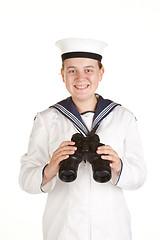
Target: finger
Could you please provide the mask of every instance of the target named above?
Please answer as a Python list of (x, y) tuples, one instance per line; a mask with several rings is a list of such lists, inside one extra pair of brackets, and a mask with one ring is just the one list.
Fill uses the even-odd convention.
[(58, 164), (62, 161), (67, 159), (68, 157), (69, 159), (69, 155), (65, 155), (58, 157), (56, 160), (56, 161)]
[(75, 148), (76, 150), (75, 146), (73, 151), (72, 149), (73, 149), (73, 147), (71, 148), (66, 150), (63, 149), (63, 151), (60, 151), (55, 154), (57, 155), (53, 155), (53, 159), (55, 159), (55, 161), (59, 162), (57, 163), (61, 162), (61, 161), (66, 159), (70, 157), (69, 156), (74, 154), (75, 152)]
[(114, 161), (114, 160), (113, 156), (107, 155), (102, 155), (101, 157), (103, 160)]
[(112, 164), (114, 163), (110, 163), (109, 165), (111, 169), (115, 169), (114, 165)]
[(104, 154), (114, 156), (116, 156), (114, 157), (118, 156), (116, 152), (112, 149), (102, 148), (104, 149), (97, 150), (97, 153), (100, 154)]
[(96, 149), (100, 150), (109, 149), (111, 150), (112, 149), (111, 146), (107, 145), (101, 145), (103, 146), (100, 146)]
[(119, 158), (118, 158), (114, 156), (107, 155), (103, 155), (100, 157), (104, 160), (107, 160), (111, 162), (117, 164), (115, 163), (119, 163)]
[(74, 154), (75, 152), (76, 151), (69, 149), (71, 150), (64, 150), (57, 153), (56, 155), (57, 159), (59, 156), (70, 155)]
[(54, 153), (56, 154), (63, 151), (69, 150), (73, 151), (77, 150), (77, 147), (73, 146), (69, 146), (67, 145), (61, 146), (60, 144), (60, 146)]
[(60, 147), (71, 145), (75, 145), (75, 142), (71, 141), (65, 141), (61, 143)]

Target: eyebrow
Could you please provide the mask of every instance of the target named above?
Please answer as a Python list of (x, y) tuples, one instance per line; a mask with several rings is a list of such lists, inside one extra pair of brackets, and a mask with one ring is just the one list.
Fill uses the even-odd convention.
[[(88, 65), (90, 66), (86, 66), (83, 68), (96, 68), (92, 65)], [(67, 69), (73, 68), (77, 68), (74, 66), (68, 66)]]
[(74, 66), (71, 66), (67, 67), (67, 69), (73, 68), (77, 68)]
[(92, 65), (88, 65), (90, 66), (85, 66), (85, 68), (96, 68)]

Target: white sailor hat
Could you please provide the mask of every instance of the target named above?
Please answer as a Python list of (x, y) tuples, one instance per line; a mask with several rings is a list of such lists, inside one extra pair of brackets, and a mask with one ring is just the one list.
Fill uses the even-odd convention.
[(70, 58), (89, 58), (97, 60), (101, 62), (102, 58), (102, 54), (104, 49), (107, 45), (108, 44), (102, 41), (89, 39), (75, 38), (67, 38), (58, 41), (55, 43), (57, 47), (59, 47), (61, 51), (62, 56), (61, 54), (62, 60), (64, 60)]

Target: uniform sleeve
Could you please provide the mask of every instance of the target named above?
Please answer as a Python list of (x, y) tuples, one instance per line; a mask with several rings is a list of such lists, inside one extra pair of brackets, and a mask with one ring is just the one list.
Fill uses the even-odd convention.
[(49, 138), (48, 133), (43, 122), (43, 120), (40, 113), (38, 113), (36, 118), (34, 122), (33, 128), (30, 137), (28, 151), (25, 155), (22, 156), (21, 161), (21, 167), (19, 177), (19, 182), (20, 186), (24, 191), (35, 194), (38, 193), (51, 191), (54, 187), (55, 183), (55, 178), (52, 179), (49, 183), (42, 187), (43, 178), (43, 174), (45, 166), (49, 163), (50, 159), (48, 145)]
[(121, 159), (121, 169), (118, 179), (115, 173), (112, 177), (112, 182), (117, 186), (121, 188), (127, 189), (129, 190), (136, 189), (142, 186), (145, 180), (146, 176), (146, 168), (143, 156), (143, 153), (140, 139), (138, 131), (137, 124), (135, 117), (132, 115), (128, 125), (124, 142), (124, 153), (122, 158)]

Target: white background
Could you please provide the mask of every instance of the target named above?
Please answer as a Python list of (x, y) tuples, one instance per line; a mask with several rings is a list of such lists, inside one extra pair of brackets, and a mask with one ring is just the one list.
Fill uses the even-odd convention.
[(145, 184), (141, 189), (134, 191), (125, 191), (126, 198), (132, 217), (132, 224), (133, 240), (160, 240), (160, 206), (159, 182), (160, 176), (160, 158), (159, 154), (160, 144), (160, 115), (159, 111), (160, 95), (160, 12), (160, 5), (159, 0), (66, 0), (44, 0), (9, 0), (1, 0), (0, 5), (0, 118), (0, 144), (1, 148), (0, 169), (1, 188), (0, 197), (0, 238), (4, 240), (15, 240), (42, 239), (41, 223), (47, 195), (43, 194), (37, 195), (31, 195), (22, 191), (19, 187), (18, 180), (20, 165), (20, 157), (27, 151), (28, 141), (34, 118), (37, 112), (41, 111), (60, 100), (68, 96), (61, 79), (60, 72), (61, 65), (60, 52), (54, 45), (55, 41), (68, 37), (78, 37), (95, 38), (108, 42), (109, 46), (105, 50), (103, 62), (105, 69), (105, 74), (97, 92), (103, 96), (120, 103), (134, 113), (138, 120), (139, 128), (142, 140), (145, 158), (148, 170), (148, 176)]

